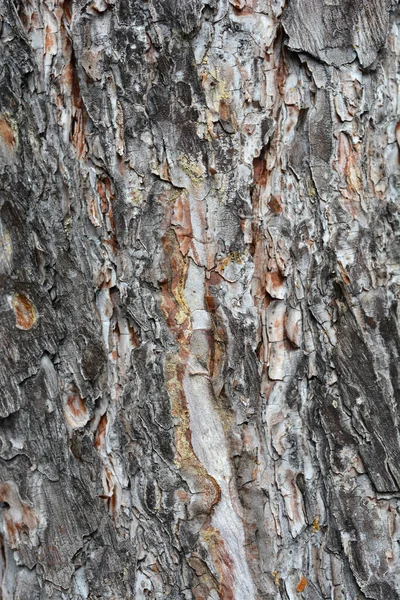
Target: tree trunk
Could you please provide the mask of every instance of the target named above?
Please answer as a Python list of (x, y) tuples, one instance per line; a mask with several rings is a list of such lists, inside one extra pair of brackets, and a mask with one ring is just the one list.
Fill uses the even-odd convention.
[(0, 402), (1, 599), (6, 600), (166, 599), (173, 600), (395, 600), (400, 598), (400, 480), (398, 299), (400, 287), (399, 204), (399, 17), (392, 0), (51, 0), (0, 0), (1, 25), (0, 106), (1, 241)]

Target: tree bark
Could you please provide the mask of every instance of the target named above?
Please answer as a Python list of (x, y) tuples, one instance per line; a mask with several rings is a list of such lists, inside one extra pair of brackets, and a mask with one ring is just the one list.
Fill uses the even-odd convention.
[(172, 600), (398, 600), (400, 596), (399, 290), (400, 286), (399, 203), (399, 15), (392, 0), (13, 0), (0, 0), (1, 29), (0, 102), (0, 236), (1, 318), (0, 412), (1, 596), (3, 600), (167, 599)]

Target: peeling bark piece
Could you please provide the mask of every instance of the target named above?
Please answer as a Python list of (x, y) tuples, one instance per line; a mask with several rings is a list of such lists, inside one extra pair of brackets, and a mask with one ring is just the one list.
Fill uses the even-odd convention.
[(369, 67), (375, 60), (379, 51), (384, 46), (389, 24), (389, 11), (391, 7), (390, 1), (368, 0), (361, 2), (355, 3), (350, 0), (343, 2), (316, 0), (293, 0), (286, 9), (283, 21), (284, 26), (289, 36), (289, 46), (294, 50), (306, 52), (331, 65), (340, 66), (353, 61), (357, 55), (363, 67)]
[(266, 310), (266, 325), (268, 338), (270, 342), (283, 342), (285, 337), (284, 330), (284, 326), (286, 309), (286, 305), (284, 301), (273, 301)]

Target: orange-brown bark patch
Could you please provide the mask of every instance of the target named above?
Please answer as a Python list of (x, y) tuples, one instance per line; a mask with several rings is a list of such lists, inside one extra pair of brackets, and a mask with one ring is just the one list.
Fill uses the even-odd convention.
[(27, 330), (31, 329), (35, 324), (37, 320), (37, 313), (35, 308), (33, 304), (25, 295), (20, 293), (16, 293), (13, 297), (12, 302), (12, 306), (15, 314), (16, 322), (16, 326), (18, 329)]
[(193, 235), (192, 228), (190, 207), (187, 195), (182, 193), (176, 198), (173, 209), (173, 213), (171, 222), (175, 229), (176, 236), (178, 240), (180, 249), (182, 254), (186, 255), (190, 248)]
[(232, 570), (233, 563), (225, 547), (224, 541), (221, 536), (219, 531), (211, 526), (201, 532), (201, 536), (204, 542), (206, 542), (215, 566), (219, 575), (220, 585), (220, 597), (224, 600), (234, 600), (234, 578)]
[(47, 24), (45, 31), (46, 31), (45, 36), (45, 51), (46, 55), (48, 53), (52, 50), (53, 45), (54, 37), (48, 25)]
[(95, 440), (94, 444), (97, 449), (100, 449), (103, 444), (105, 440), (107, 421), (107, 415), (105, 414), (101, 417), (96, 433)]
[(13, 129), (5, 117), (1, 115), (0, 120), (0, 134), (4, 141), (6, 145), (13, 149), (16, 144), (16, 140), (15, 135)]
[(6, 537), (9, 545), (12, 549), (18, 549), (21, 544), (21, 533), (29, 537), (30, 531), (35, 529), (38, 524), (38, 518), (34, 510), (27, 503), (23, 502), (19, 494), (17, 486), (12, 482), (0, 483), (0, 501), (9, 505), (9, 509), (3, 511), (2, 515), (4, 521)]
[(269, 200), (268, 205), (270, 209), (274, 214), (278, 214), (282, 212), (282, 207), (280, 202), (278, 198), (274, 197), (272, 197), (270, 201)]
[(84, 158), (87, 152), (87, 149), (85, 135), (85, 116), (84, 112), (82, 108), (78, 108), (75, 113), (72, 138), (72, 142), (75, 148), (78, 158)]
[(296, 591), (300, 593), (304, 591), (307, 585), (307, 581), (305, 577), (303, 576), (302, 576), (296, 588)]
[(258, 157), (254, 158), (253, 162), (254, 176), (254, 182), (258, 185), (265, 185), (267, 180), (267, 175), (266, 162), (263, 153)]
[(227, 103), (225, 99), (221, 99), (219, 105), (219, 114), (221, 118), (223, 121), (227, 121), (230, 119), (231, 115), (230, 105)]
[(75, 416), (80, 416), (82, 413), (86, 415), (87, 411), (85, 404), (83, 400), (80, 396), (72, 395), (68, 397), (67, 402), (68, 406), (70, 410), (73, 414)]
[(234, 6), (233, 9), (233, 13), (237, 16), (249, 16), (253, 14), (253, 10), (252, 7), (248, 6), (245, 6), (241, 8), (236, 6)]
[(348, 285), (350, 284), (350, 279), (341, 261), (338, 261), (338, 264), (342, 278), (345, 284)]

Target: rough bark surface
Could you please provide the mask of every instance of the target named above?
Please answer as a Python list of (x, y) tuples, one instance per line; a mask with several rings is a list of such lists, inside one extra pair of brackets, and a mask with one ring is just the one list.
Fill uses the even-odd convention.
[(57, 0), (0, 0), (0, 304), (0, 403), (1, 599), (6, 600), (167, 599), (172, 600), (395, 600), (400, 598), (400, 401), (398, 307), (400, 284), (399, 207), (399, 14), (391, 0)]

